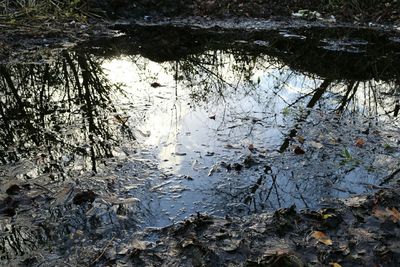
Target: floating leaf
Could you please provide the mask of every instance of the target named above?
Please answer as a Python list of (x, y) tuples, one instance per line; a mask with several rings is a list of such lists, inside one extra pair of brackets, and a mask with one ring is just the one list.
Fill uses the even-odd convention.
[(155, 88), (163, 86), (161, 84), (157, 82), (154, 82), (150, 84), (151, 86), (151, 87)]
[(313, 231), (312, 235), (310, 235), (319, 241), (317, 242), (320, 242), (326, 245), (332, 245), (333, 243), (331, 239), (324, 233), (320, 231)]
[(396, 223), (400, 221), (400, 213), (396, 208), (392, 208), (390, 209), (389, 209), (391, 216), (390, 216), (393, 222)]
[(357, 147), (361, 147), (360, 148), (364, 146), (366, 142), (364, 141), (366, 140), (364, 140), (360, 138), (356, 140), (355, 144)]
[(297, 155), (305, 154), (305, 151), (301, 148), (298, 146), (297, 145), (294, 149), (294, 153)]
[(395, 208), (388, 209), (390, 208), (388, 208), (384, 209), (376, 207), (374, 207), (372, 211), (373, 216), (377, 217), (377, 218), (385, 220), (390, 218), (394, 223), (396, 223), (400, 221), (400, 212)]
[(374, 216), (380, 219), (385, 220), (390, 218), (394, 223), (396, 223), (400, 221), (400, 212), (395, 208), (388, 209), (390, 208), (383, 209), (378, 207), (374, 207), (372, 211), (373, 216)]
[(255, 149), (255, 148), (253, 144), (249, 144), (248, 147), (248, 148), (252, 153)]
[(310, 144), (311, 146), (317, 149), (321, 149), (323, 146), (321, 143), (313, 141), (311, 141)]
[(302, 136), (298, 136), (296, 137), (299, 142), (303, 144), (305, 142), (305, 138)]

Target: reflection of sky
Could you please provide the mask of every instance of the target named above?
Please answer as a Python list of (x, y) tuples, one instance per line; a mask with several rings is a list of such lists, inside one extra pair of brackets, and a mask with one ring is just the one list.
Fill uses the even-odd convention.
[[(120, 57), (105, 62), (103, 66), (112, 82), (121, 83), (126, 95), (115, 99), (126, 114), (130, 116), (129, 125), (136, 129), (136, 135), (145, 150), (156, 156), (160, 168), (165, 172), (174, 175), (166, 182), (158, 180), (153, 182), (154, 194), (144, 193), (143, 198), (148, 199), (149, 209), (155, 212), (155, 221), (151, 225), (164, 225), (199, 211), (211, 212), (220, 215), (229, 213), (228, 209), (249, 209), (260, 210), (260, 207), (243, 207), (243, 199), (261, 174), (251, 169), (238, 173), (219, 171), (209, 177), (209, 170), (219, 162), (243, 162), (244, 157), (251, 154), (247, 146), (251, 144), (269, 160), (277, 176), (275, 185), (268, 175), (258, 191), (258, 204), (264, 205), (261, 209), (273, 209), (290, 205), (294, 203), (299, 207), (316, 206), (322, 200), (367, 191), (365, 184), (374, 184), (377, 178), (363, 167), (348, 171), (346, 166), (338, 166), (343, 148), (351, 146), (365, 126), (357, 121), (345, 136), (347, 144), (329, 145), (330, 141), (337, 132), (338, 125), (328, 117), (326, 113), (337, 108), (348, 86), (343, 83), (332, 85), (306, 120), (311, 123), (299, 132), (307, 139), (304, 147), (310, 151), (314, 149), (306, 142), (315, 141), (324, 143), (324, 148), (300, 157), (293, 155), (291, 146), (285, 155), (276, 152), (289, 132), (298, 121), (313, 93), (321, 84), (322, 80), (294, 72), (284, 65), (267, 63), (271, 60), (267, 56), (259, 61), (251, 71), (250, 80), (244, 81), (242, 71), (235, 69), (238, 64), (233, 57), (221, 52), (217, 61), (224, 64), (217, 66), (204, 64), (208, 69), (195, 69), (188, 73), (180, 67), (181, 62), (156, 63), (140, 57)], [(376, 105), (376, 110), (371, 109), (371, 93), (367, 83), (360, 83), (360, 90), (355, 91), (355, 96), (346, 109), (348, 113), (371, 115), (382, 113), (383, 107)], [(173, 79), (174, 75), (185, 77), (177, 82)], [(151, 86), (154, 81), (162, 85), (155, 88)], [(181, 179), (189, 175), (193, 180)], [(317, 127), (323, 121), (323, 127)], [(359, 152), (351, 150), (354, 155)]]
[[(269, 66), (267, 70), (257, 69), (251, 78), (253, 82), (259, 81), (255, 88), (249, 88), (233, 73), (231, 68), (233, 64), (225, 64), (219, 68), (219, 75), (226, 81), (227, 88), (211, 88), (215, 91), (223, 89), (223, 95), (210, 94), (211, 98), (205, 103), (197, 103), (196, 107), (192, 108), (191, 94), (197, 90), (201, 93), (201, 84), (196, 83), (195, 88), (188, 87), (184, 82), (175, 82), (170, 68), (173, 64), (158, 64), (142, 58), (136, 58), (122, 57), (105, 62), (103, 66), (108, 72), (111, 82), (124, 83), (124, 89), (129, 97), (127, 104), (133, 107), (143, 106), (142, 118), (137, 118), (137, 108), (125, 112), (132, 117), (139, 119), (140, 123), (136, 127), (146, 136), (143, 140), (143, 145), (158, 149), (161, 166), (172, 168), (179, 173), (182, 156), (195, 153), (202, 154), (209, 152), (218, 153), (226, 144), (246, 146), (253, 144), (266, 149), (275, 149), (282, 140), (282, 128), (285, 118), (282, 112), (286, 106), (297, 98), (300, 94), (309, 92), (311, 88), (315, 88), (316, 80), (306, 79), (302, 76), (295, 75), (280, 66)], [(155, 88), (151, 87), (151, 82), (158, 82), (162, 86)], [(235, 84), (238, 88), (228, 88)], [(228, 56), (225, 62), (233, 59)], [(208, 117), (215, 116), (215, 120)]]

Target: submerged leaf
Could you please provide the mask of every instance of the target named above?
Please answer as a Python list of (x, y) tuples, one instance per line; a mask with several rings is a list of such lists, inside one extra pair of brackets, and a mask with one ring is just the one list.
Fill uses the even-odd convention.
[(322, 243), (326, 245), (332, 245), (333, 243), (331, 239), (324, 233), (320, 231), (313, 231), (312, 235), (311, 236), (315, 238), (316, 240), (317, 238), (317, 241)]
[(301, 148), (298, 146), (297, 145), (294, 149), (294, 152), (296, 155), (300, 155), (305, 154), (305, 151)]
[(298, 141), (302, 144), (305, 142), (305, 138), (302, 136), (298, 136), (296, 137)]
[(314, 141), (311, 141), (310, 144), (311, 146), (317, 149), (320, 149), (324, 146), (322, 144)]
[(388, 209), (390, 208), (388, 208), (384, 209), (376, 207), (374, 207), (372, 211), (373, 216), (374, 216), (380, 219), (385, 220), (390, 218), (394, 223), (396, 223), (400, 221), (400, 212), (395, 208)]
[(357, 147), (361, 147), (360, 148), (364, 146), (366, 142), (364, 141), (366, 140), (364, 140), (360, 138), (356, 140), (355, 144)]
[(393, 208), (389, 209), (389, 210), (391, 214), (391, 218), (394, 223), (396, 223), (400, 221), (400, 213), (396, 208)]

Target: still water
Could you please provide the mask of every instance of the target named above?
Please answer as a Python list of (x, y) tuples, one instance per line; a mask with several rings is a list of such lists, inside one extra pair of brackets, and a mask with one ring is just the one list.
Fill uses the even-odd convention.
[[(399, 151), (399, 44), (387, 37), (360, 32), (328, 33), (313, 32), (308, 29), (303, 32), (278, 31), (268, 34), (218, 33), (190, 33), (177, 29), (162, 30), (140, 29), (135, 37), (128, 35), (114, 39), (85, 44), (73, 50), (65, 51), (45, 62), (0, 65), (0, 189), (0, 210), (3, 232), (13, 232), (3, 236), (3, 255), (9, 255), (40, 247), (41, 242), (60, 241), (66, 248), (78, 231), (101, 238), (116, 232), (133, 232), (140, 228), (167, 226), (198, 212), (222, 216), (242, 216), (284, 207), (311, 208), (331, 207), (344, 198), (377, 190), (383, 178), (398, 166)], [(84, 205), (76, 204), (75, 196), (93, 191), (95, 198)], [(16, 242), (15, 231), (31, 242)]]

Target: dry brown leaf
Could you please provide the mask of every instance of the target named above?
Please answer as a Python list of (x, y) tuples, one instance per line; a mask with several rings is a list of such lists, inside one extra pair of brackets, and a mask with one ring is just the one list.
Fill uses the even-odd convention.
[(297, 146), (295, 146), (294, 151), (294, 152), (296, 155), (300, 155), (305, 154), (305, 152), (301, 147)]
[(395, 208), (388, 209), (388, 207), (387, 210), (389, 210), (390, 214), (390, 216), (393, 222), (396, 223), (400, 221), (400, 212)]
[(356, 146), (361, 148), (362, 147), (364, 146), (366, 142), (362, 138), (358, 138), (355, 143)]
[(296, 137), (298, 141), (302, 144), (305, 142), (305, 138), (302, 136), (298, 136)]
[(343, 267), (338, 263), (334, 262), (329, 264), (332, 266), (333, 267)]
[(250, 151), (254, 151), (255, 149), (254, 145), (253, 144), (249, 144), (248, 147), (248, 148)]
[(377, 218), (385, 220), (390, 218), (394, 223), (396, 223), (400, 221), (400, 212), (395, 208), (388, 209), (390, 208), (383, 209), (378, 207), (374, 207), (372, 211), (373, 216), (377, 217)]
[(387, 211), (381, 208), (377, 207), (373, 207), (372, 211), (372, 215), (380, 219), (386, 219), (389, 215)]
[(326, 245), (332, 245), (333, 243), (331, 239), (324, 233), (320, 231), (313, 231), (312, 235), (311, 236), (315, 238), (318, 241)]

